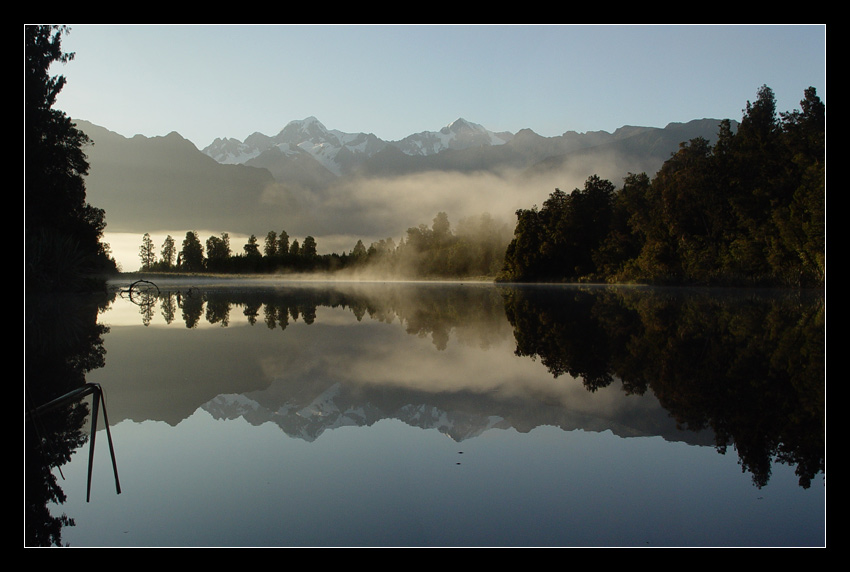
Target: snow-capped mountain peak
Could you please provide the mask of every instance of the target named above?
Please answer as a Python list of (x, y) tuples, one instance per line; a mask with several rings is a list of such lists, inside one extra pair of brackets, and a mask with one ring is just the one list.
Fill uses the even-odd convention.
[(233, 164), (247, 163), (274, 146), (284, 155), (293, 155), (302, 152), (311, 156), (333, 174), (339, 176), (358, 163), (371, 157), (388, 146), (392, 146), (411, 156), (424, 156), (433, 155), (447, 150), (503, 144), (510, 140), (511, 134), (497, 134), (479, 125), (459, 118), (437, 131), (426, 131), (411, 135), (399, 141), (386, 142), (372, 134), (360, 133), (351, 134), (328, 129), (315, 117), (311, 116), (304, 119), (290, 121), (274, 138), (257, 133), (253, 134), (243, 142), (230, 138), (219, 138), (202, 151), (220, 163)]
[(332, 144), (339, 144), (338, 138), (332, 132), (328, 131), (325, 127), (317, 118), (311, 116), (305, 119), (292, 121), (287, 124), (274, 139), (278, 145), (283, 143), (287, 143), (295, 146), (299, 146), (307, 142), (315, 144), (320, 144), (328, 142)]
[(488, 133), (488, 131), (483, 127), (481, 125), (469, 122), (462, 118), (459, 118), (452, 122), (439, 131), (443, 134), (448, 134), (453, 133), (457, 134), (474, 133)]

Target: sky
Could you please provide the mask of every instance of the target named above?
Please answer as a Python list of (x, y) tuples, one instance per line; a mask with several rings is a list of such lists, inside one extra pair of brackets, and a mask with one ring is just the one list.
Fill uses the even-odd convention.
[(422, 131), (436, 131), (460, 117), (495, 131), (515, 132), (526, 127), (549, 138), (570, 131), (612, 131), (626, 124), (655, 127), (707, 117), (740, 119), (748, 101), (755, 101), (759, 87), (766, 84), (775, 92), (778, 112), (798, 109), (805, 89), (812, 85), (826, 104), (826, 30), (824, 25), (167, 25), (69, 24), (71, 30), (62, 40), (63, 51), (76, 53), (73, 61), (50, 69), (68, 80), (55, 106), (74, 119), (87, 120), (125, 136), (161, 136), (175, 131), (202, 149), (221, 136), (243, 140), (255, 132), (275, 136), (288, 122), (315, 116), (328, 128), (350, 133), (367, 132), (391, 142)]

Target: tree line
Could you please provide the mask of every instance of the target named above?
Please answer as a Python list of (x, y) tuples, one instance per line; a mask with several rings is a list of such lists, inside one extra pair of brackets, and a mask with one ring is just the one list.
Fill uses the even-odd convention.
[(495, 277), (502, 267), (504, 260), (504, 253), (511, 236), (511, 229), (506, 222), (485, 213), (460, 219), (454, 229), (445, 211), (436, 214), (430, 226), (423, 223), (409, 228), (397, 244), (390, 238), (372, 243), (368, 248), (359, 240), (350, 254), (350, 268), (366, 273), (373, 272), (383, 276), (414, 278), (445, 278)]
[(592, 175), (582, 188), (569, 193), (556, 189), (540, 207), (518, 210), (514, 236), (507, 249), (500, 281), (630, 282), (660, 284), (816, 287), (825, 284), (825, 107), (812, 87), (806, 90), (800, 111), (777, 114), (773, 90), (762, 85), (755, 103), (748, 103), (736, 133), (727, 119), (720, 124), (717, 142), (713, 146), (702, 137), (683, 143), (651, 180), (645, 173), (628, 175), (619, 191), (611, 182)]
[(823, 475), (825, 467), (825, 303), (823, 297), (812, 291), (790, 290), (726, 295), (694, 289), (667, 290), (574, 288), (567, 290), (543, 288), (505, 288), (505, 314), (514, 331), (517, 356), (538, 360), (556, 378), (565, 375), (578, 379), (590, 393), (618, 384), (627, 395), (654, 395), (680, 429), (713, 436), (717, 452), (736, 450), (742, 470), (752, 473), (753, 483), (760, 488), (768, 484), (773, 464), (793, 465), (801, 487), (809, 488), (817, 475)]
[(169, 235), (158, 257), (147, 233), (141, 247), (142, 270), (238, 273), (343, 271), (401, 278), (447, 278), (488, 277), (507, 282), (587, 282), (746, 286), (815, 287), (825, 284), (825, 107), (813, 88), (806, 89), (800, 111), (777, 113), (773, 90), (762, 85), (755, 103), (747, 102), (745, 114), (736, 131), (729, 120), (721, 121), (715, 145), (701, 137), (683, 143), (651, 179), (646, 173), (629, 173), (621, 188), (595, 174), (587, 179), (583, 188), (567, 193), (557, 188), (539, 208), (519, 209), (514, 229), (486, 214), (462, 219), (454, 229), (445, 212), (439, 212), (430, 225), (411, 226), (397, 244), (391, 237), (366, 246), (360, 239), (348, 253), (318, 255), (314, 237), (306, 236), (301, 244), (284, 232), (269, 231), (262, 243), (253, 234), (239, 252), (232, 251), (227, 233), (210, 237), (203, 246), (196, 232), (188, 232), (179, 251)]
[(300, 242), (285, 231), (269, 231), (262, 242), (253, 233), (239, 251), (231, 248), (229, 233), (211, 236), (203, 244), (196, 231), (188, 231), (179, 249), (174, 237), (168, 235), (158, 250), (148, 232), (143, 235), (139, 253), (142, 271), (175, 272), (258, 273), (293, 272), (344, 272), (402, 278), (496, 276), (503, 264), (505, 249), (512, 233), (507, 224), (499, 221), (487, 214), (462, 219), (454, 230), (445, 212), (438, 212), (430, 226), (423, 223), (409, 229), (397, 244), (392, 237), (372, 242), (368, 247), (359, 239), (349, 252), (318, 254), (316, 238), (308, 235)]
[(269, 231), (262, 245), (253, 233), (239, 252), (232, 249), (228, 232), (210, 236), (203, 244), (197, 231), (188, 231), (179, 249), (175, 239), (169, 234), (158, 250), (148, 232), (143, 235), (139, 253), (142, 271), (178, 272), (261, 273), (288, 269), (294, 271), (312, 271), (321, 269), (332, 270), (331, 258), (337, 255), (322, 256), (317, 253), (317, 244), (314, 237), (306, 236), (301, 243), (296, 239), (291, 240), (287, 232)]

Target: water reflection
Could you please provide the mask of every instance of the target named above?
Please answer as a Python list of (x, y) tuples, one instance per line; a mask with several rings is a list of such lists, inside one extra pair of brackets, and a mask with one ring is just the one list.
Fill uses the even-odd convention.
[(800, 485), (807, 488), (824, 467), (825, 395), (824, 312), (823, 299), (798, 293), (700, 292), (677, 290), (649, 290), (607, 289), (600, 291), (577, 290), (567, 293), (543, 289), (522, 289), (506, 293), (506, 309), (517, 338), (517, 354), (539, 357), (555, 377), (565, 373), (581, 378), (589, 392), (608, 385), (616, 378), (621, 380), (624, 392), (642, 394), (650, 390), (683, 429), (691, 431), (712, 430), (719, 451), (734, 446), (745, 469), (752, 473), (755, 485), (764, 487), (770, 478), (772, 460), (797, 466)]
[[(409, 426), (436, 429), (460, 443), (494, 428), (511, 428), (524, 433), (546, 425), (568, 430), (606, 431), (623, 436), (662, 436), (665, 440), (713, 446), (721, 454), (733, 449), (756, 487), (768, 486), (773, 462), (795, 466), (800, 488), (808, 488), (824, 470), (824, 299), (799, 293), (709, 292), (634, 288), (516, 287), (481, 284), (410, 284), (197, 282), (164, 282), (116, 292), (106, 319), (115, 334), (107, 334), (110, 367), (98, 370), (96, 360), (79, 370), (107, 387), (111, 422), (159, 420), (175, 426), (202, 408), (217, 419), (244, 419), (254, 425), (273, 423), (287, 435), (311, 443), (328, 430), (345, 426), (370, 426), (383, 419), (399, 420)], [(108, 331), (91, 323), (91, 354), (103, 357), (101, 336)], [(69, 449), (85, 440), (78, 432), (70, 432)], [(37, 378), (27, 369), (27, 390)], [(129, 320), (118, 312), (133, 309)]]
[(95, 295), (85, 297), (54, 295), (49, 297), (29, 296), (25, 302), (25, 405), (27, 413), (25, 423), (25, 543), (29, 546), (61, 545), (61, 528), (74, 525), (74, 519), (64, 514), (54, 516), (48, 508), (49, 504), (62, 503), (67, 499), (52, 470), (69, 462), (73, 453), (87, 441), (82, 428), (89, 413), (89, 404), (84, 401), (75, 401), (40, 415), (32, 414), (37, 408), (84, 386), (89, 372), (104, 365), (103, 336), (109, 329), (97, 323), (97, 313), (108, 304), (108, 298)]
[[(446, 350), (451, 334), (461, 343), (487, 348), (513, 334), (516, 355), (540, 360), (556, 379), (565, 374), (581, 380), (589, 393), (617, 382), (625, 395), (653, 394), (681, 429), (695, 433), (709, 430), (719, 451), (734, 446), (757, 487), (768, 483), (772, 459), (797, 466), (801, 486), (808, 487), (813, 477), (823, 471), (824, 431), (824, 312), (823, 297), (796, 292), (708, 291), (632, 288), (519, 287), (431, 284), (301, 285), (280, 288), (213, 288), (163, 292), (154, 296), (167, 323), (179, 308), (187, 328), (197, 327), (203, 317), (208, 324), (229, 325), (232, 312), (241, 313), (251, 326), (261, 321), (270, 329), (285, 330), (291, 322), (315, 323), (318, 307), (348, 309), (358, 319), (401, 324), (408, 334), (429, 337), (437, 350)], [(525, 429), (555, 421), (550, 418), (515, 419), (516, 403), (499, 404), (479, 398), (483, 394), (504, 397), (505, 392), (494, 394), (496, 372), (486, 370), (486, 364), (465, 365), (462, 375), (428, 375), (421, 382), (409, 373), (419, 366), (397, 363), (387, 345), (357, 348), (358, 357), (343, 360), (350, 373), (364, 366), (383, 395), (391, 385), (429, 393), (429, 401), (448, 389), (455, 401), (465, 393), (474, 392), (481, 419), (497, 416)], [(542, 401), (538, 395), (527, 400), (537, 403), (555, 400), (557, 408), (566, 405), (551, 393)], [(143, 320), (149, 324), (153, 303), (142, 305)], [(457, 407), (441, 404), (449, 412)], [(403, 395), (400, 404), (412, 399)]]

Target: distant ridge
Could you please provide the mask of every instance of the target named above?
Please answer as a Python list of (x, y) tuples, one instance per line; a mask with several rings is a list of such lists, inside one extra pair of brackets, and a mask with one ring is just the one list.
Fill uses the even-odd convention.
[(95, 141), (87, 150), (91, 167), (87, 181), (88, 201), (106, 211), (107, 231), (138, 233), (177, 229), (216, 229), (233, 233), (264, 235), (268, 231), (285, 229), (292, 235), (337, 238), (341, 240), (399, 237), (408, 227), (430, 222), (438, 211), (447, 211), (452, 220), (484, 212), (512, 219), (517, 208), (526, 208), (544, 199), (557, 186), (571, 191), (593, 174), (610, 180), (618, 186), (629, 172), (647, 172), (651, 177), (682, 143), (699, 136), (715, 142), (721, 120), (705, 119), (670, 124), (663, 128), (624, 126), (611, 133), (600, 131), (581, 133), (570, 131), (555, 137), (544, 137), (526, 128), (514, 134), (494, 132), (461, 117), (439, 129), (410, 135), (398, 141), (384, 141), (370, 133), (349, 133), (328, 129), (314, 116), (288, 123), (277, 135), (252, 134), (243, 141), (223, 136), (201, 150), (175, 132), (163, 137), (125, 137), (80, 119), (74, 122)]
[[(624, 126), (611, 133), (600, 131), (581, 133), (569, 131), (558, 137), (543, 137), (526, 128), (516, 134), (493, 132), (478, 124), (459, 118), (437, 131), (425, 131), (410, 135), (398, 141), (384, 141), (372, 134), (360, 133), (351, 134), (327, 129), (317, 118), (312, 117), (290, 122), (275, 137), (254, 133), (243, 142), (232, 138), (219, 138), (203, 149), (203, 153), (223, 164), (241, 164), (269, 169), (282, 182), (298, 182), (314, 189), (318, 179), (323, 186), (330, 178), (316, 175), (314, 170), (321, 166), (334, 178), (354, 174), (398, 174), (407, 170), (470, 170), (502, 167), (529, 168), (535, 163), (554, 159), (563, 161), (566, 155), (589, 150), (605, 145), (619, 145), (620, 149), (634, 155), (649, 155), (662, 161), (683, 142), (700, 135), (714, 141), (720, 121), (709, 119), (696, 120), (688, 123), (672, 123), (664, 128)], [(292, 163), (300, 164), (296, 172), (312, 171), (307, 180), (292, 180)], [(309, 156), (319, 165), (307, 170), (304, 164)], [(403, 156), (419, 159), (406, 161)], [(457, 153), (448, 157), (449, 150)]]
[(329, 130), (317, 119), (312, 116), (302, 120), (291, 121), (276, 136), (268, 136), (258, 133), (252, 134), (243, 142), (230, 138), (218, 138), (201, 151), (223, 164), (247, 164), (271, 149), (276, 148), (282, 157), (290, 158), (306, 153), (335, 175), (349, 174), (360, 162), (369, 159), (387, 147), (392, 146), (411, 156), (430, 156), (451, 149), (460, 150), (474, 147), (504, 144), (512, 138), (511, 133), (496, 134), (479, 125), (459, 118), (438, 131), (427, 131), (410, 135), (397, 142), (383, 141), (372, 134), (360, 133), (350, 134), (335, 130)]

